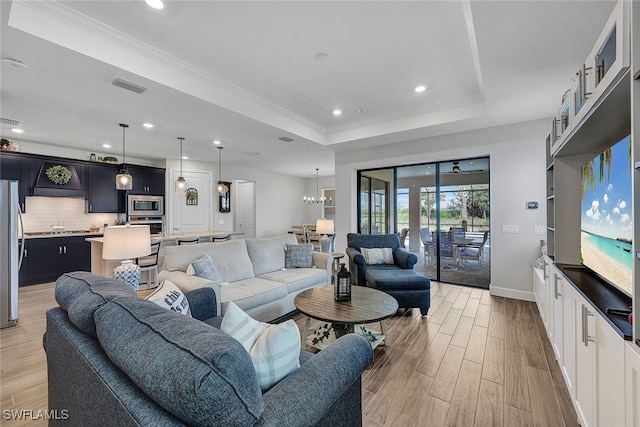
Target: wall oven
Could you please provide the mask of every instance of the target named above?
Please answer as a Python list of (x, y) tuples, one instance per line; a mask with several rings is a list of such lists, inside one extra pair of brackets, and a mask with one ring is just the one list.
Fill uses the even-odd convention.
[(150, 229), (150, 235), (155, 236), (164, 235), (165, 226), (164, 223), (164, 216), (157, 217), (151, 216), (128, 216), (128, 223), (135, 225), (149, 225)]
[(164, 213), (164, 196), (137, 195), (127, 195), (127, 215), (130, 217), (134, 216), (155, 217), (163, 217)]

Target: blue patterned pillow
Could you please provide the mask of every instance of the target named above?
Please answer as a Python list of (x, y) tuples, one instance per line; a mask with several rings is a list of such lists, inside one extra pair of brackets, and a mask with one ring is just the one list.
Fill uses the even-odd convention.
[(309, 268), (313, 267), (313, 261), (312, 256), (313, 248), (313, 244), (310, 243), (308, 244), (299, 245), (295, 244), (287, 244), (285, 248), (286, 255), (285, 258), (285, 268)]
[(191, 262), (191, 267), (192, 265), (194, 271), (194, 275), (198, 277), (204, 278), (218, 284), (222, 282), (215, 266), (211, 258), (207, 255), (203, 255), (202, 257)]

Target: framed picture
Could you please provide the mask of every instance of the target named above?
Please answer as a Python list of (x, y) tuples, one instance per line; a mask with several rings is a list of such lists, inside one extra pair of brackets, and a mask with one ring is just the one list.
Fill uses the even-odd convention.
[(232, 211), (231, 210), (230, 202), (231, 196), (231, 182), (224, 182), (228, 189), (228, 191), (224, 193), (220, 193), (218, 194), (219, 202), (219, 212), (227, 213)]

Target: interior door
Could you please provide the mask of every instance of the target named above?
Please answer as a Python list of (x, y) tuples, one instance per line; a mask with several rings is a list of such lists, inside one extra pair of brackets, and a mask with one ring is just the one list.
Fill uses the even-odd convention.
[[(187, 182), (186, 187), (187, 191), (183, 192), (177, 192), (173, 191), (173, 185), (170, 186), (172, 195), (171, 199), (173, 204), (172, 209), (173, 214), (172, 223), (172, 233), (179, 233), (209, 231), (213, 213), (212, 202), (212, 174), (204, 172), (190, 172), (184, 171), (183, 175)], [(172, 183), (175, 182), (180, 174), (178, 171), (174, 171), (173, 176)], [(188, 190), (190, 195), (196, 194), (195, 201), (192, 196), (187, 203), (187, 198)]]
[(251, 181), (236, 181), (235, 184), (236, 189), (235, 194), (235, 204), (237, 231), (243, 232), (245, 238), (251, 238), (256, 237), (255, 222), (255, 182)]

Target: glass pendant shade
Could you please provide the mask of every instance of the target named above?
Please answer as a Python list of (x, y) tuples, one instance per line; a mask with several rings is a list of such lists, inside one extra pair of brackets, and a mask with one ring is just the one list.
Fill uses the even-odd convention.
[(181, 176), (176, 180), (175, 185), (175, 191), (180, 192), (184, 192), (186, 187), (186, 179), (183, 177)]
[(126, 168), (125, 147), (125, 129), (130, 126), (126, 124), (121, 123), (118, 125), (122, 128), (123, 136), (123, 161), (122, 168), (116, 176), (116, 180), (115, 184), (117, 190), (132, 190), (132, 176), (128, 172)]
[(119, 190), (131, 190), (132, 188), (132, 177), (128, 172), (126, 169), (122, 169), (116, 176), (116, 189)]
[(184, 138), (183, 137), (179, 137), (177, 138), (180, 142), (180, 175), (176, 181), (175, 184), (175, 191), (178, 192), (184, 192), (186, 188), (186, 179), (182, 176), (183, 174), (183, 167), (182, 169), (183, 163), (182, 164), (183, 158), (183, 150), (182, 152)]
[(221, 194), (226, 194), (229, 190), (228, 186), (223, 182), (221, 181), (219, 181), (216, 188), (217, 192)]

